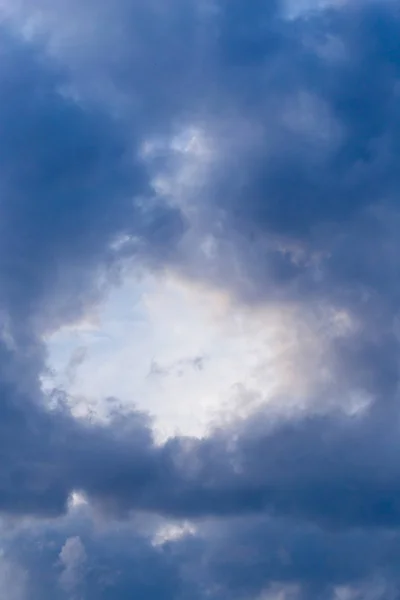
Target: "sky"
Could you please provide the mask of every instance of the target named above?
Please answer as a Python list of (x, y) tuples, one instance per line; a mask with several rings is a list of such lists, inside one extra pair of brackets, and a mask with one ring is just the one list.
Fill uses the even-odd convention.
[(400, 585), (400, 0), (0, 0), (0, 600), (399, 600)]

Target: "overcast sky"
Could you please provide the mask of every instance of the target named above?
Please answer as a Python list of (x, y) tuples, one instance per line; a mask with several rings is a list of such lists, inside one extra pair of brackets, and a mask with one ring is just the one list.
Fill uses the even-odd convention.
[(400, 0), (0, 0), (0, 600), (399, 600), (400, 587)]

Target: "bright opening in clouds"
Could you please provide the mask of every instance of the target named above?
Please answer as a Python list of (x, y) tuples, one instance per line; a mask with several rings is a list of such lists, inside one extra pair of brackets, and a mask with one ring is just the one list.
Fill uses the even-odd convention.
[(0, 37), (0, 599), (19, 600), (396, 600), (400, 593), (400, 267), (400, 4), (398, 0), (17, 0), (1, 0)]
[(320, 360), (322, 342), (306, 323), (296, 321), (295, 311), (274, 306), (255, 309), (232, 305), (227, 295), (166, 276), (139, 282), (135, 280), (126, 283), (97, 308), (96, 313), (74, 326), (59, 329), (48, 340), (52, 376), (44, 381), (50, 389), (55, 385), (66, 391), (75, 413), (105, 419), (117, 400), (126, 407), (148, 411), (155, 419), (154, 426), (158, 437), (165, 438), (176, 434), (200, 436), (206, 435), (209, 429), (239, 415), (245, 416), (264, 403), (282, 402), (291, 403), (304, 401), (311, 383), (310, 378), (304, 376), (304, 370), (313, 367), (313, 378), (323, 376)]

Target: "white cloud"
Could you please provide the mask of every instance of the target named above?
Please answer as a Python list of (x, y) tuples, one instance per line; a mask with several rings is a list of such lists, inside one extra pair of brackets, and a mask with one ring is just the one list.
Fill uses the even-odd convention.
[(67, 539), (59, 555), (59, 560), (62, 567), (62, 571), (60, 577), (60, 585), (68, 592), (73, 593), (79, 586), (82, 580), (85, 565), (87, 556), (83, 543), (79, 537), (72, 537)]
[[(57, 332), (49, 339), (50, 365), (54, 371), (56, 384), (66, 389), (72, 396), (76, 413), (105, 418), (110, 406), (104, 399), (115, 396), (125, 406), (136, 406), (154, 415), (156, 435), (161, 439), (178, 433), (201, 436), (220, 419), (247, 414), (262, 403), (290, 396), (293, 403), (300, 402), (322, 371), (314, 366), (323, 356), (321, 343), (307, 323), (298, 319), (294, 309), (274, 306), (261, 309), (250, 309), (233, 304), (227, 296), (198, 286), (192, 286), (170, 276), (162, 278), (148, 278), (142, 283), (132, 280), (113, 293), (99, 311), (96, 329), (91, 322)], [(312, 364), (314, 379), (310, 376)], [(74, 367), (71, 379), (71, 362)], [(80, 360), (75, 360), (78, 352)]]
[(170, 523), (164, 524), (158, 528), (156, 532), (153, 536), (152, 542), (154, 546), (158, 546), (170, 541), (175, 541), (187, 535), (192, 535), (196, 533), (196, 527), (191, 522), (185, 521), (181, 523)]

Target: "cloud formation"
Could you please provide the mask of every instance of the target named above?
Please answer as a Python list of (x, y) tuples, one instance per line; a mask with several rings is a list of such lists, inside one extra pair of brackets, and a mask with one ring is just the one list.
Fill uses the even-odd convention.
[[(42, 0), (36, 3), (1, 4), (5, 16), (0, 33), (0, 456), (0, 508), (4, 532), (0, 562), (0, 591), (11, 598), (208, 598), (397, 598), (399, 591), (400, 472), (398, 463), (399, 303), (398, 242), (400, 21), (397, 0), (364, 0), (309, 6), (293, 14), (283, 2), (239, 0), (93, 3)], [(67, 395), (59, 390), (44, 391), (40, 380), (47, 371), (46, 334), (85, 316), (124, 275), (131, 271), (171, 272), (193, 283), (224, 292), (231, 300), (255, 310), (272, 305), (295, 306), (328, 347), (324, 375), (299, 410), (262, 407), (256, 413), (213, 428), (204, 438), (175, 437), (158, 444), (148, 415), (115, 407), (107, 422), (72, 416)], [(191, 521), (192, 529), (159, 544), (154, 541), (164, 520)], [(77, 492), (85, 498), (83, 507), (70, 507)], [(191, 357), (183, 365), (201, 369), (201, 360)]]

